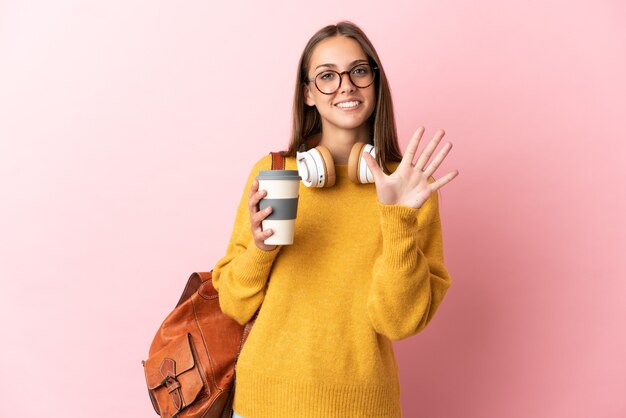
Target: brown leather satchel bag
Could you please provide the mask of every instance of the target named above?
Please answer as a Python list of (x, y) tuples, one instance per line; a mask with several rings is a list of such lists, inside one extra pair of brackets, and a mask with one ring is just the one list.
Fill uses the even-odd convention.
[[(221, 311), (218, 298), (218, 294), (213, 285), (211, 271), (191, 275), (176, 307), (165, 319), (154, 338), (149, 351), (149, 358), (143, 362), (146, 381), (151, 401), (157, 414), (164, 418), (230, 418), (232, 414), (232, 402), (234, 394), (235, 366), (239, 353), (256, 318), (256, 314), (244, 327)], [(272, 152), (272, 169), (284, 169), (284, 158), (282, 154)]]

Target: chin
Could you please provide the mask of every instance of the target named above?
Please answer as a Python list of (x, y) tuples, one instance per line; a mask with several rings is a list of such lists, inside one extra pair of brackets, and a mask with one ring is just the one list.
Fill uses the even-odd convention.
[(361, 128), (365, 124), (367, 124), (371, 115), (367, 116), (363, 115), (339, 115), (340, 117), (325, 118), (329, 124), (341, 129), (350, 130)]
[(368, 123), (369, 117), (359, 117), (361, 118), (356, 118), (348, 120), (344, 118), (333, 121), (333, 125), (343, 129), (351, 130), (360, 128), (364, 125)]
[(365, 123), (366, 122), (361, 123), (341, 123), (334, 125), (342, 129), (347, 130), (354, 130), (362, 128)]

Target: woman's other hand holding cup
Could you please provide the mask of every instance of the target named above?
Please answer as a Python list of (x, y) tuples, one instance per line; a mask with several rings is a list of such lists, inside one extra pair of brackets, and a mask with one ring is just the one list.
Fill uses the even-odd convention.
[(259, 191), (259, 183), (257, 179), (254, 179), (250, 191), (248, 204), (250, 213), (250, 218), (251, 230), (256, 246), (264, 251), (273, 251), (278, 245), (267, 245), (263, 242), (272, 235), (274, 231), (271, 229), (263, 230), (261, 221), (271, 214), (272, 210), (271, 206), (263, 210), (259, 210), (259, 201), (267, 195), (267, 193), (264, 189)]

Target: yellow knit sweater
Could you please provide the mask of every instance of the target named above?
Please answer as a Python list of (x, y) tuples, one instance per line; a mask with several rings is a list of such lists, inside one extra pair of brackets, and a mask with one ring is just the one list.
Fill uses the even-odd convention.
[[(259, 170), (269, 170), (272, 156), (266, 155), (255, 164), (246, 184), (226, 254), (214, 267), (213, 277), (222, 310), (241, 324), (247, 323), (262, 304), (255, 324), (240, 355), (237, 368), (234, 410), (245, 418), (302, 418), (401, 417), (400, 394), (396, 362), (391, 341), (406, 338), (422, 330), (432, 318), (450, 285), (450, 277), (444, 265), (437, 193), (419, 209), (396, 205), (384, 205), (378, 202), (374, 184), (357, 185), (348, 180), (347, 165), (336, 165), (337, 183), (329, 188), (310, 188), (300, 185), (294, 244), (267, 251), (259, 249), (252, 238), (247, 204), (250, 187)], [(286, 158), (286, 169), (297, 169), (295, 158)], [(389, 163), (392, 172), (399, 163)]]

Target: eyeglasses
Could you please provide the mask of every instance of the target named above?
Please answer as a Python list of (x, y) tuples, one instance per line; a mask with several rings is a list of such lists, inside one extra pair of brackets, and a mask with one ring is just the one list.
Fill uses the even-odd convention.
[(329, 95), (334, 93), (339, 90), (342, 80), (344, 74), (348, 74), (351, 83), (358, 88), (365, 88), (370, 86), (375, 80), (375, 71), (379, 68), (366, 64), (359, 64), (346, 71), (340, 72), (332, 70), (325, 70), (321, 72), (314, 77), (304, 80), (308, 82), (314, 82), (316, 87), (321, 93)]

